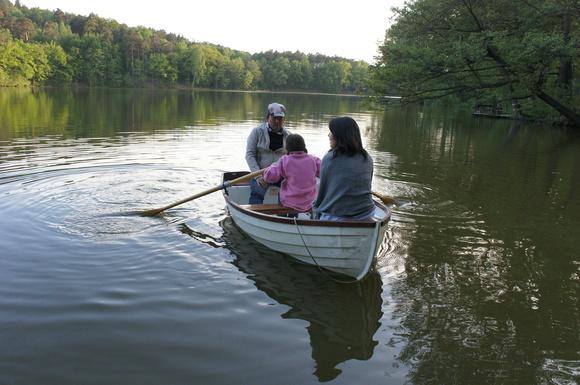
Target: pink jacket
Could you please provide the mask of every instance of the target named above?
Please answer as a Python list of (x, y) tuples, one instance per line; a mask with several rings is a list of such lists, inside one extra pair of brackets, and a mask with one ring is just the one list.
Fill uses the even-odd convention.
[(265, 170), (263, 175), (266, 182), (272, 183), (276, 183), (283, 177), (280, 194), (280, 201), (285, 206), (293, 208), (299, 211), (306, 211), (310, 209), (314, 200), (317, 196), (316, 181), (315, 177), (320, 177), (320, 172), (321, 160), (317, 157), (306, 153), (302, 151), (297, 151), (281, 157), (278, 162), (273, 164)]

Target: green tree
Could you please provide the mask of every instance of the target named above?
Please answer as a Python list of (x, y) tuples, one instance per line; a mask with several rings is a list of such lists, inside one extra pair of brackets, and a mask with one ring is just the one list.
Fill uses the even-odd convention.
[(136, 71), (138, 71), (136, 60), (141, 58), (144, 50), (144, 40), (142, 36), (136, 30), (131, 28), (132, 29), (124, 29), (122, 32), (122, 39), (123, 49), (125, 53), (127, 62), (128, 62), (127, 66), (130, 70), (132, 76), (136, 76)]
[(12, 36), (15, 38), (20, 39), (26, 42), (29, 41), (36, 31), (35, 30), (34, 24), (31, 19), (25, 18), (20, 18), (11, 16), (1, 20), (2, 27), (3, 27), (11, 31)]
[(362, 61), (355, 61), (352, 63), (352, 67), (349, 72), (348, 83), (348, 88), (357, 92), (365, 92), (369, 76), (369, 65)]
[(282, 56), (278, 56), (272, 61), (261, 64), (262, 71), (263, 77), (263, 81), (269, 89), (276, 90), (282, 89), (287, 86), (288, 74), (290, 71), (290, 61), (286, 58)]
[(171, 65), (167, 55), (161, 53), (157, 53), (151, 55), (148, 60), (148, 74), (152, 77), (152, 81), (153, 80), (161, 81), (163, 83), (166, 81), (173, 83), (177, 77), (176, 73), (175, 68)]
[(111, 57), (111, 53), (112, 45), (107, 41), (102, 39), (97, 35), (87, 34), (80, 37), (74, 35), (62, 40), (63, 47), (67, 53), (70, 72), (72, 74), (74, 81), (87, 82), (92, 86), (101, 86), (107, 84), (107, 70)]
[(60, 39), (64, 39), (70, 37), (74, 35), (71, 29), (70, 25), (63, 23), (65, 22), (59, 21), (58, 24), (58, 34), (59, 42), (60, 44)]
[(289, 87), (297, 89), (308, 89), (312, 83), (313, 77), (312, 66), (305, 55), (298, 60), (290, 60), (290, 67), (288, 73), (288, 83)]
[(66, 14), (59, 8), (57, 8), (53, 15), (53, 18), (55, 22), (60, 23), (64, 22), (66, 19)]
[(205, 54), (203, 49), (200, 45), (196, 45), (186, 49), (183, 53), (184, 63), (183, 67), (186, 72), (191, 75), (191, 86), (194, 87), (198, 82), (202, 82), (205, 78), (207, 73), (206, 59)]
[(33, 68), (33, 75), (31, 79), (31, 84), (35, 84), (37, 82), (41, 82), (47, 79), (49, 76), (51, 69), (47, 55), (45, 51), (45, 44), (35, 43), (30, 44), (26, 44), (25, 49), (31, 59), (32, 64)]
[(119, 27), (117, 22), (111, 22), (94, 14), (90, 14), (88, 18), (84, 24), (83, 35), (86, 34), (100, 35), (103, 39), (108, 40), (112, 40), (113, 36), (113, 31)]
[(213, 87), (216, 89), (226, 89), (229, 87), (231, 79), (229, 77), (229, 65), (231, 60), (228, 56), (218, 53), (218, 56), (216, 58), (213, 74)]
[(173, 51), (175, 47), (173, 43), (167, 40), (165, 31), (154, 31), (149, 38), (150, 42), (151, 51), (155, 53), (162, 53), (167, 54)]
[(12, 36), (10, 31), (1, 27), (0, 28), (0, 45), (1, 45), (7, 42), (12, 41)]
[(50, 70), (47, 79), (57, 84), (66, 85), (70, 84), (73, 78), (72, 73), (68, 64), (67, 56), (62, 47), (52, 42), (43, 46), (47, 57)]
[(227, 71), (226, 75), (229, 80), (229, 86), (233, 89), (238, 89), (245, 90), (250, 88), (251, 82), (253, 77), (250, 72), (246, 70), (243, 60), (240, 58), (235, 58), (230, 60), (227, 64)]
[(48, 59), (44, 49), (43, 45), (37, 43), (27, 44), (18, 39), (17, 40), (9, 41), (4, 44), (0, 45), (0, 85), (7, 86), (20, 86), (33, 84), (38, 81), (42, 81), (47, 78), (50, 70)]
[[(254, 54), (208, 43), (195, 44), (178, 35), (142, 26), (132, 27), (92, 14), (86, 16), (66, 13), (59, 9), (52, 11), (35, 8), (27, 8), (18, 1), (13, 5), (9, 0), (0, 0), (0, 43), (4, 60), (0, 65), (0, 84), (21, 85), (47, 83), (64, 85), (76, 82), (102, 86), (148, 86), (153, 79), (159, 84), (186, 82), (196, 87), (230, 88), (234, 89), (315, 90), (351, 91), (356, 89), (360, 72), (351, 71), (345, 84), (343, 71), (354, 61), (340, 58), (330, 58), (323, 55), (306, 55), (300, 52), (286, 52), (268, 51)], [(323, 68), (327, 66), (329, 70), (314, 83), (313, 67)]]
[(349, 76), (351, 67), (352, 67), (350, 63), (341, 61), (341, 62), (331, 60), (326, 63), (323, 63), (315, 67), (313, 71), (317, 86), (322, 90), (326, 92), (337, 93), (347, 89)]
[(224, 65), (221, 63), (225, 61), (222, 54), (213, 46), (206, 44), (202, 44), (201, 47), (203, 51), (204, 56), (206, 65), (206, 70), (204, 75), (202, 79), (199, 79), (199, 85), (203, 87), (217, 87), (221, 74), (222, 73), (218, 74), (218, 68)]
[[(522, 107), (527, 116), (544, 117), (551, 111), (551, 117), (557, 119), (558, 115), (576, 126), (580, 126), (578, 97), (572, 81), (575, 77), (571, 72), (580, 55), (578, 29), (580, 0), (545, 0), (532, 3), (526, 0), (490, 0), (483, 2), (455, 0), (419, 0), (407, 3), (404, 8), (396, 9), (395, 23), (387, 30), (385, 42), (380, 48), (379, 62), (371, 68), (372, 75), (369, 85), (376, 97), (375, 101), (384, 103), (386, 95), (402, 96), (405, 102), (414, 102), (451, 95), (513, 106), (516, 115)], [(548, 108), (540, 109), (538, 101)]]
[(12, 41), (12, 40), (0, 45), (0, 86), (15, 86), (30, 85), (30, 80), (34, 75), (34, 68), (33, 59), (27, 52), (25, 44), (20, 40)]
[(103, 40), (97, 35), (90, 34), (86, 34), (81, 37), (81, 51), (82, 53), (86, 79), (89, 83), (89, 85), (97, 85), (101, 86), (106, 84), (106, 78), (107, 56), (106, 48)]
[(8, 16), (11, 10), (12, 6), (12, 5), (9, 0), (0, 0), (0, 17), (4, 17)]
[(246, 64), (247, 71), (251, 74), (251, 80), (250, 85), (249, 87), (254, 90), (257, 86), (262, 80), (262, 74), (259, 63), (257, 61), (253, 60), (249, 60)]
[(124, 80), (124, 69), (123, 62), (124, 56), (121, 52), (119, 45), (114, 45), (109, 42), (105, 46), (105, 57), (106, 61), (105, 84), (109, 86), (118, 87), (126, 86), (127, 85)]
[(22, 8), (22, 12), (25, 17), (29, 19), (37, 26), (43, 26), (47, 22), (53, 20), (54, 13), (51, 11), (35, 7), (30, 9), (26, 8)]
[(59, 27), (58, 23), (57, 23), (53, 21), (47, 21), (44, 25), (43, 31), (42, 32), (43, 34), (46, 38), (46, 40), (53, 41), (57, 41), (60, 36), (58, 31)]

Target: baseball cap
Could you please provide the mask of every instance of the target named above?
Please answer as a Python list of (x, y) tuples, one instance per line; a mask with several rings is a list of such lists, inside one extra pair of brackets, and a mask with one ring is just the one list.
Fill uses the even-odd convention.
[(282, 104), (276, 103), (272, 103), (268, 105), (268, 115), (270, 115), (276, 117), (285, 117), (285, 112), (286, 112), (285, 108)]

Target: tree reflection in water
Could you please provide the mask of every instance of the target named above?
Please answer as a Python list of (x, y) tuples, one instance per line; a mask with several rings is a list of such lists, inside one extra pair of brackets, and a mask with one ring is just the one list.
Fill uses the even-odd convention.
[[(393, 301), (396, 305), (392, 315), (399, 320), (400, 335), (405, 339), (404, 346), (397, 358), (411, 369), (408, 375), (414, 383), (461, 384), (516, 383), (537, 384), (552, 383), (573, 384), (578, 376), (578, 317), (576, 272), (553, 256), (570, 254), (566, 252), (558, 253), (555, 245), (548, 254), (529, 241), (521, 242), (509, 238), (508, 231), (504, 232), (504, 241), (479, 242), (477, 248), (465, 242), (460, 250), (460, 241), (453, 241), (424, 222), (418, 222), (405, 265), (406, 278), (392, 283)], [(549, 356), (558, 354), (559, 358), (554, 360)], [(428, 246), (437, 251), (428, 253)]]

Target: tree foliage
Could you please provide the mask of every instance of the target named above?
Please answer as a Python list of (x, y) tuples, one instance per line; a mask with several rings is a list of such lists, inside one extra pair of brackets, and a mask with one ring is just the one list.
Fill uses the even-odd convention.
[(385, 96), (400, 96), (404, 102), (415, 102), (452, 95), (464, 100), (471, 100), (478, 104), (491, 104), (512, 108), (516, 117), (525, 116), (536, 119), (558, 120), (580, 126), (578, 87), (576, 83), (578, 76), (574, 71), (580, 54), (578, 29), (580, 18), (580, 0), (417, 0), (407, 2), (404, 7), (397, 9), (393, 25), (387, 30), (385, 41), (381, 46), (379, 60), (371, 69), (370, 85), (374, 102), (390, 102)]
[[(86, 16), (71, 14), (60, 10), (52, 11), (28, 7), (6, 0), (0, 0), (0, 86), (43, 84), (68, 85), (75, 83), (94, 86), (133, 87), (175, 87), (179, 86), (243, 90), (285, 90), (353, 93), (364, 89), (367, 78), (368, 64), (343, 58), (304, 54), (300, 52), (280, 52), (270, 51), (252, 54), (208, 43), (193, 42), (175, 34), (144, 27), (129, 27), (114, 20), (102, 18), (94, 14)], [(317, 72), (325, 76), (314, 81)]]

